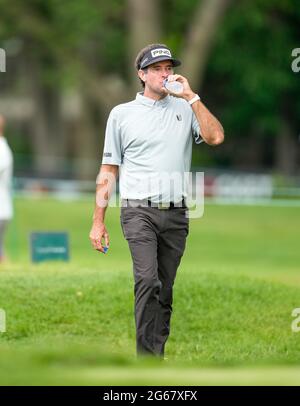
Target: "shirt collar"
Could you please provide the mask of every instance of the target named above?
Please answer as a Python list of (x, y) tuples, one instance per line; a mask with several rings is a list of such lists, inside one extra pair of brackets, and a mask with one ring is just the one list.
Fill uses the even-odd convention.
[(155, 100), (151, 98), (144, 96), (143, 92), (138, 92), (136, 96), (136, 100), (141, 103), (148, 106), (152, 107), (153, 106), (166, 106), (170, 101), (170, 95), (168, 95), (162, 99), (158, 100)]

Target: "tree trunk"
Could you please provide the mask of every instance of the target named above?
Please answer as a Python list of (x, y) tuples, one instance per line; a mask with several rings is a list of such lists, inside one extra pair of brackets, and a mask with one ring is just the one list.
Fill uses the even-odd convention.
[(36, 101), (35, 115), (32, 121), (32, 145), (34, 153), (35, 170), (39, 176), (47, 176), (51, 177), (56, 176), (60, 176), (63, 174), (66, 157), (66, 143), (65, 136), (62, 130), (62, 122), (60, 102), (60, 95), (52, 89), (39, 89), (38, 94), (35, 99)]
[(123, 78), (111, 75), (107, 76), (102, 76), (95, 74), (83, 75), (82, 85), (79, 90), (80, 104), (80, 111), (73, 120), (72, 127), (72, 150), (75, 161), (74, 174), (77, 179), (95, 179), (100, 165), (101, 165), (105, 131), (107, 119), (111, 110), (114, 106), (123, 102), (128, 101), (130, 95), (128, 86)]
[(128, 64), (131, 81), (132, 90), (133, 94), (140, 89), (140, 86), (134, 66), (135, 59), (138, 52), (147, 45), (153, 43), (161, 43), (161, 29), (160, 8), (160, 0), (128, 0), (128, 26), (129, 30), (128, 53)]
[(81, 98), (81, 111), (73, 121), (72, 124), (72, 145), (74, 161), (74, 170), (73, 174), (76, 179), (85, 180), (92, 180), (96, 178), (99, 167), (101, 163), (104, 135), (102, 135), (103, 131), (103, 125), (101, 119), (103, 113), (101, 111), (97, 112), (97, 107), (84, 91), (80, 92)]
[(198, 8), (195, 10), (194, 17), (190, 25), (190, 29), (184, 44), (181, 59), (184, 63), (184, 73), (187, 77), (192, 88), (196, 90), (200, 89), (204, 77), (205, 71), (210, 54), (212, 51), (217, 30), (218, 30), (228, 8), (233, 0), (204, 0), (199, 2)]
[(276, 152), (275, 159), (276, 157), (275, 166), (277, 171), (282, 174), (287, 175), (295, 175), (299, 169), (299, 145), (296, 138), (296, 134), (294, 135), (288, 122), (283, 119), (280, 133), (276, 136)]
[(31, 122), (31, 139), (34, 161), (34, 168), (38, 176), (53, 177), (57, 177), (63, 174), (66, 156), (66, 146), (67, 146), (65, 134), (63, 130), (63, 121), (61, 103), (61, 97), (60, 90), (52, 86), (43, 84), (41, 78), (42, 66), (37, 63), (37, 61), (31, 60), (28, 64), (28, 69), (31, 73), (26, 76), (31, 79), (30, 90), (35, 101), (34, 116)]

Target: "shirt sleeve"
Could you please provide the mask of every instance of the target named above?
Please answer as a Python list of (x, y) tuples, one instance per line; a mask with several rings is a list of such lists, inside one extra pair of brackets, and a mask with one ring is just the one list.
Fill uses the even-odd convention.
[(194, 140), (196, 144), (200, 144), (200, 143), (204, 142), (204, 141), (201, 136), (201, 132), (199, 124), (197, 119), (193, 111), (192, 114), (192, 132), (194, 139)]
[(116, 165), (120, 166), (122, 162), (122, 148), (120, 128), (118, 122), (117, 114), (113, 108), (110, 114), (107, 123), (105, 135), (105, 139), (103, 153), (102, 164), (107, 164)]

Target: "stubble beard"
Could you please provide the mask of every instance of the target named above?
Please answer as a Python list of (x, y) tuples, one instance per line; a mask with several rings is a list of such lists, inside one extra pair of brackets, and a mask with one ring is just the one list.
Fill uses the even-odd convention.
[(151, 91), (151, 93), (155, 94), (161, 98), (165, 97), (167, 94), (167, 92), (163, 90), (165, 89), (163, 87), (159, 87), (159, 85), (158, 85), (154, 87), (150, 86), (148, 86), (149, 91)]

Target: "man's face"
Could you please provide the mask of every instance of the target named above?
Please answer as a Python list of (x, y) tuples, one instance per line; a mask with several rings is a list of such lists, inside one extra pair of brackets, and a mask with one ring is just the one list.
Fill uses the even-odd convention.
[(139, 72), (139, 76), (145, 83), (145, 89), (149, 89), (150, 91), (161, 95), (166, 93), (165, 89), (163, 86), (163, 82), (169, 75), (173, 74), (173, 67), (172, 62), (167, 60), (165, 61), (158, 62), (147, 67), (146, 71), (140, 70)]

